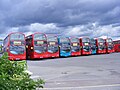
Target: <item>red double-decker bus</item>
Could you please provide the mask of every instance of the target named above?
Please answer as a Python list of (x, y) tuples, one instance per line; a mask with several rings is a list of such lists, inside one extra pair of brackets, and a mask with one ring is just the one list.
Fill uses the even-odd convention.
[(71, 56), (77, 56), (81, 55), (80, 43), (79, 38), (74, 37), (70, 37), (71, 47)]
[(114, 51), (116, 52), (120, 52), (120, 40), (115, 40), (117, 41), (113, 41), (114, 45)]
[(49, 58), (58, 57), (59, 57), (59, 50), (58, 39), (56, 35), (52, 34), (47, 34), (47, 38), (48, 50), (47, 48), (48, 56)]
[(26, 55), (25, 42), (25, 35), (23, 33), (15, 32), (17, 33), (12, 33), (7, 36), (4, 40), (3, 44), (3, 48), (4, 52), (7, 52), (8, 54), (8, 59), (11, 60), (25, 60), (26, 59)]
[(84, 37), (80, 38), (81, 53), (83, 55), (87, 55), (91, 54), (91, 50), (90, 39), (87, 37)]
[(37, 59), (44, 58), (48, 58), (47, 49), (48, 45), (47, 44), (47, 38), (45, 34), (43, 33), (35, 33), (26, 37), (26, 53), (27, 59)]
[(105, 38), (106, 47), (106, 51), (107, 53), (111, 53), (114, 52), (114, 47), (113, 40), (111, 38), (107, 38), (106, 40)]
[(97, 38), (96, 41), (97, 50), (97, 54), (107, 53), (106, 52), (106, 47), (105, 40), (102, 38)]

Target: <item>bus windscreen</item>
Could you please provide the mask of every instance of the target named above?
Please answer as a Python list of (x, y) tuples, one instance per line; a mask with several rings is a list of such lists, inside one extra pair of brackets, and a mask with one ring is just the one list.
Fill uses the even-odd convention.
[(17, 33), (12, 34), (10, 36), (10, 40), (25, 40), (25, 38), (23, 34)]
[(98, 40), (99, 44), (101, 42), (103, 42), (104, 44), (105, 40), (101, 38), (99, 39)]
[(34, 40), (46, 40), (46, 36), (43, 34), (34, 34)]
[(111, 38), (110, 38), (106, 40), (108, 41), (106, 42), (113, 42)]
[(79, 42), (79, 39), (75, 38), (73, 38), (72, 37), (71, 42)]
[(82, 38), (82, 42), (90, 42), (90, 39), (88, 38)]
[(64, 37), (60, 39), (60, 42), (63, 43), (70, 43), (70, 40), (68, 38), (64, 38)]
[(56, 36), (48, 35), (47, 37), (47, 41), (49, 42), (53, 41), (51, 42), (57, 42), (57, 37)]
[(10, 52), (13, 54), (23, 54), (25, 51), (25, 47), (23, 46), (14, 46), (10, 45)]

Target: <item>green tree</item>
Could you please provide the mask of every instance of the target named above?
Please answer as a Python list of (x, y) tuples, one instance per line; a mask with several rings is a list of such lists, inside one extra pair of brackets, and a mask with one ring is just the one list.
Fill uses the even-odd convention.
[(29, 74), (25, 72), (25, 65), (19, 65), (18, 61), (12, 61), (8, 60), (8, 56), (7, 53), (3, 53), (5, 54), (1, 56), (3, 57), (0, 57), (0, 90), (35, 90), (37, 88), (43, 88), (43, 84), (45, 83), (44, 80), (40, 79), (35, 80), (31, 79)]

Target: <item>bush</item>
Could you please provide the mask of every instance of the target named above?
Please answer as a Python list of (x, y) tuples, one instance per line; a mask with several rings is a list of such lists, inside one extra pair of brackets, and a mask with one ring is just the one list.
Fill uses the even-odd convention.
[(25, 65), (22, 65), (22, 66), (18, 64), (18, 61), (10, 61), (8, 60), (8, 56), (5, 52), (4, 54), (1, 58), (0, 56), (0, 90), (35, 90), (37, 88), (43, 88), (43, 84), (46, 83), (41, 79), (35, 80), (31, 79), (29, 74), (23, 71), (25, 71)]

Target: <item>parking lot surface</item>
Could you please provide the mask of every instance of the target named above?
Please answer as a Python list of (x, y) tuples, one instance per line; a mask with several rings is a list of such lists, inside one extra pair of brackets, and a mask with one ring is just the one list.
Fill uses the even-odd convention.
[(120, 53), (114, 53), (110, 54), (93, 55), (85, 56), (74, 57), (64, 58), (49, 59), (37, 60), (28, 60), (27, 62), (28, 66), (28, 70), (33, 73), (31, 77), (31, 78), (35, 79), (40, 77), (41, 78), (45, 80), (46, 82), (43, 90), (120, 90)]

